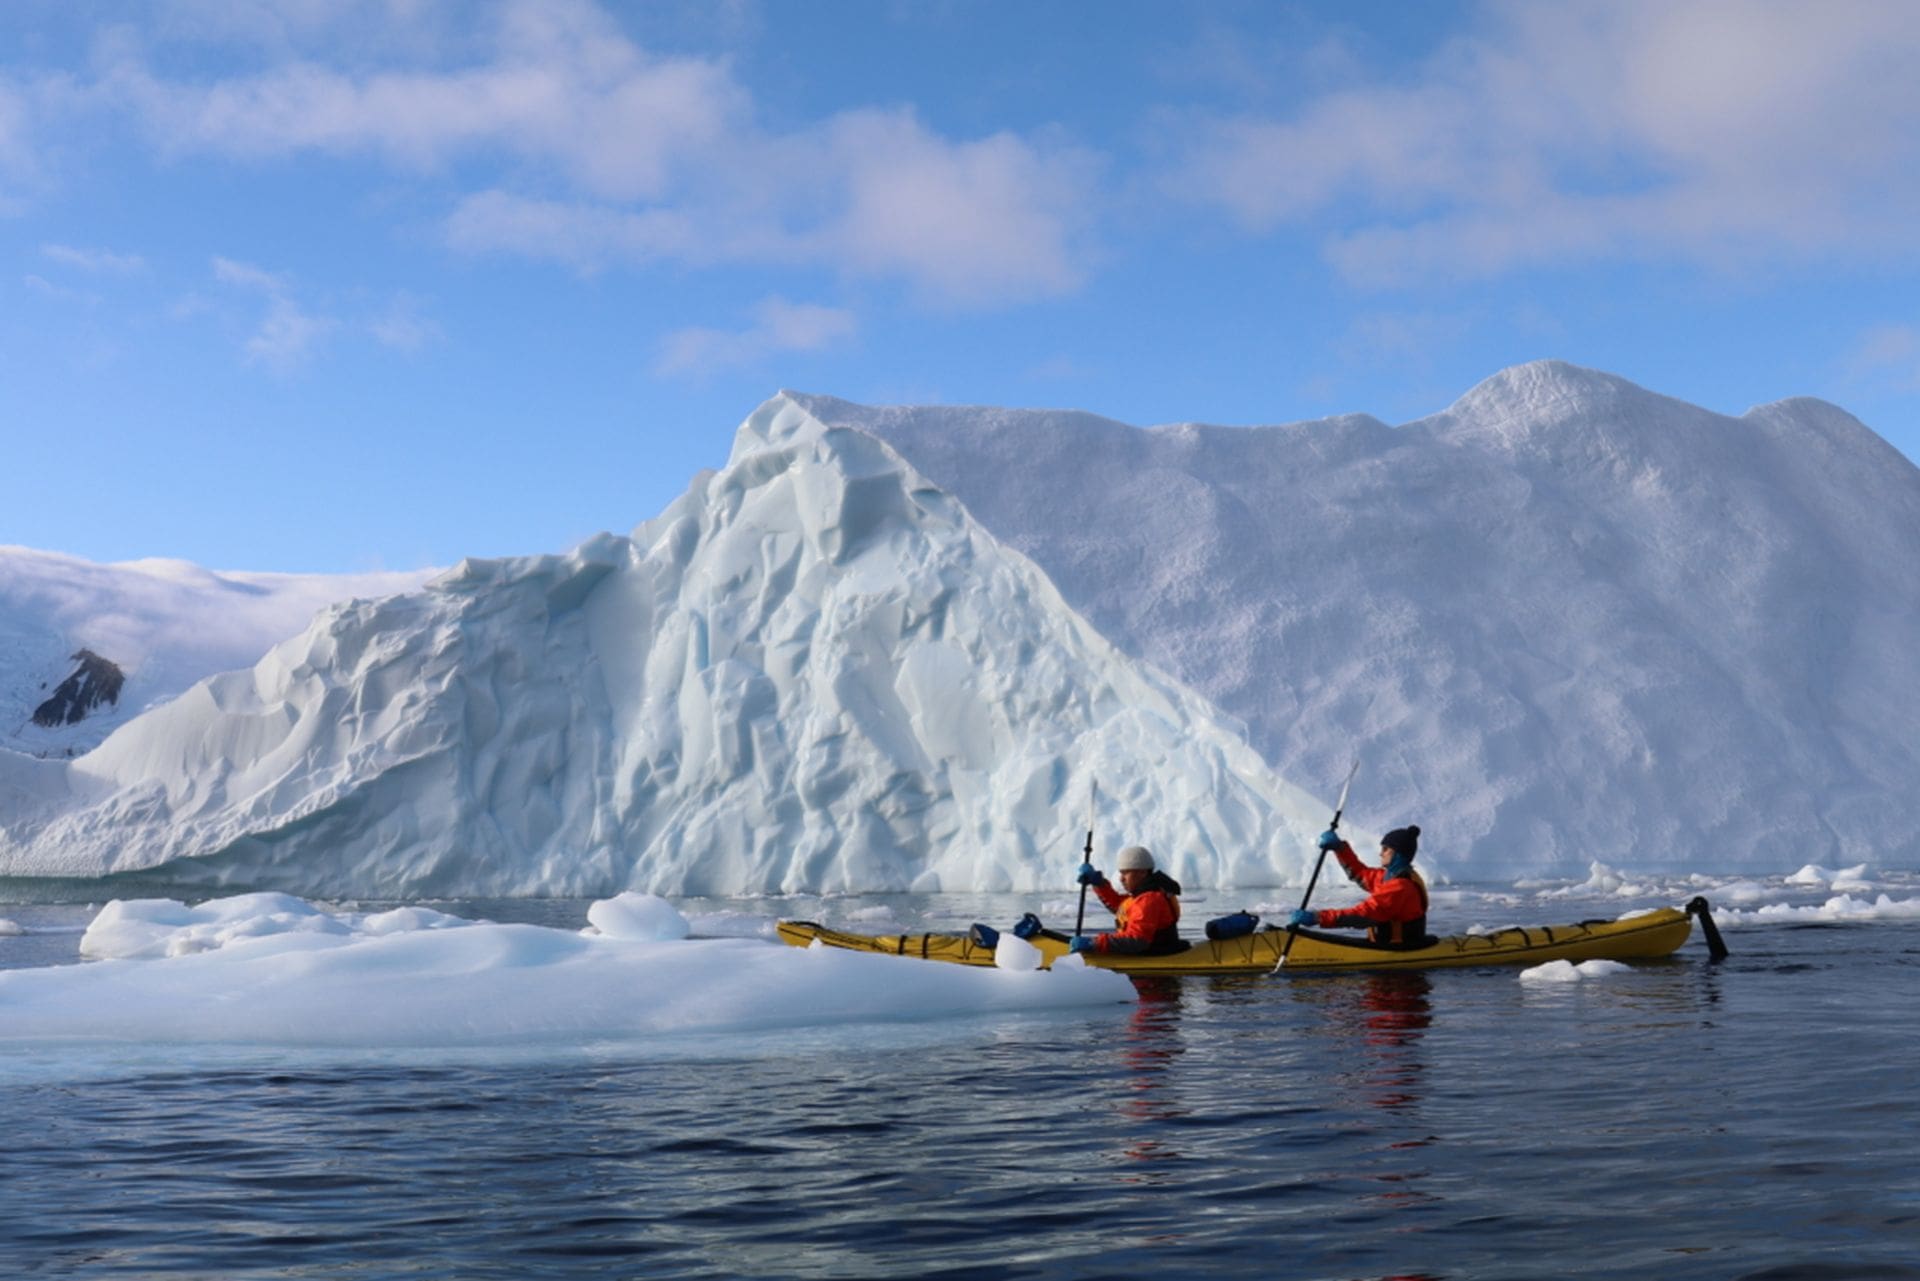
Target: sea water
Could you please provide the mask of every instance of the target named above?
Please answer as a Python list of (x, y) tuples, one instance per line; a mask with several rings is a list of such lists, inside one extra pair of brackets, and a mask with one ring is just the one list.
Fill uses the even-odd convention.
[[(1920, 921), (1768, 920), (1728, 913), (1729, 960), (1711, 964), (1697, 935), (1674, 960), (1550, 977), (1507, 969), (1142, 982), (1136, 1002), (1072, 1013), (822, 1029), (610, 1049), (503, 1046), (458, 1054), (148, 1046), (41, 1050), (32, 1070), (0, 1073), (8, 1132), (0, 1147), (0, 1275), (76, 1277), (653, 1277), (1920, 1278), (1920, 1092)], [(885, 931), (1018, 917), (1012, 901), (892, 900), (814, 902), (808, 914)], [(0, 968), (74, 963), (88, 907), (45, 903), (0, 910), (27, 932), (0, 938)], [(436, 904), (445, 911), (577, 928), (584, 902)], [(1622, 903), (1529, 898), (1511, 904), (1511, 919), (1544, 922), (1621, 913)], [(739, 913), (798, 914), (750, 902)], [(1505, 910), (1490, 890), (1476, 912)]]

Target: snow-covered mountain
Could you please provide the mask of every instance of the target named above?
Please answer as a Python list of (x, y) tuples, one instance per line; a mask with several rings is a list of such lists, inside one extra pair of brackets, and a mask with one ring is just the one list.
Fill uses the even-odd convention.
[(300, 633), (321, 607), (353, 597), (376, 597), (416, 589), (432, 574), (426, 570), (329, 575), (215, 572), (181, 561), (154, 559), (107, 565), (17, 546), (0, 546), (0, 748), (42, 756), (73, 756), (91, 749), (121, 724), (214, 673), (253, 665), (272, 645)]
[(1206, 701), (1118, 651), (1068, 607), (1047, 579), (872, 435), (824, 426), (795, 399), (776, 397), (741, 426), (730, 461), (627, 539), (604, 534), (568, 554), (464, 563), (420, 592), (334, 606), (252, 668), (205, 680), (70, 763), (0, 753), (0, 875), (91, 876), (164, 866), (174, 878), (338, 895), (593, 894), (628, 887), (675, 893), (1059, 887), (1079, 858), (1091, 780), (1101, 781), (1100, 847), (1139, 838), (1156, 847), (1176, 876), (1199, 884), (1262, 885), (1299, 877), (1326, 809), (1278, 779)]
[(1356, 751), (1365, 761), (1352, 810), (1376, 829), (1418, 821), (1427, 853), (1458, 875), (1569, 874), (1598, 859), (1634, 867), (1788, 870), (1803, 863), (1920, 865), (1920, 470), (1858, 421), (1826, 402), (1793, 399), (1730, 418), (1651, 393), (1611, 375), (1544, 361), (1503, 371), (1434, 416), (1395, 428), (1364, 415), (1253, 429), (1183, 425), (1140, 429), (1085, 414), (959, 407), (870, 408), (816, 396), (798, 400), (824, 421), (877, 434), (1050, 575), (1064, 597), (1122, 649), (1180, 678), (1247, 723), (1254, 744), (1284, 777), (1328, 789)]

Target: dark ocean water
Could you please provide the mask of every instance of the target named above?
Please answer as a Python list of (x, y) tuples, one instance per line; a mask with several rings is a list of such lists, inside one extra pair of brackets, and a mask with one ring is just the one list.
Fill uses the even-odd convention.
[[(1181, 981), (1143, 988), (1138, 1005), (1073, 1015), (771, 1039), (668, 1055), (458, 1061), (315, 1058), (295, 1053), (0, 1077), (0, 1277), (633, 1277), (1920, 1278), (1920, 924), (1854, 925), (1749, 925), (1727, 932), (1734, 956), (1713, 966), (1696, 938), (1677, 959), (1567, 985), (1522, 982), (1513, 970)], [(70, 960), (71, 935), (0, 939), (7, 966)], [(59, 913), (17, 907), (0, 915), (42, 925)]]

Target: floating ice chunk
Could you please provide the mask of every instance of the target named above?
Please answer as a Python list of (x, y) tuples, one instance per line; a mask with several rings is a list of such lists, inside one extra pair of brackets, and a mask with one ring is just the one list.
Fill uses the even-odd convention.
[(1846, 894), (1835, 895), (1818, 905), (1769, 904), (1751, 911), (1730, 911), (1724, 915), (1730, 923), (1825, 922), (1852, 922), (1920, 920), (1920, 898), (1896, 900), (1883, 893), (1871, 902)]
[(1039, 970), (1043, 959), (1041, 952), (1027, 941), (1009, 932), (1001, 932), (995, 950), (994, 963), (997, 969), (1022, 972)]
[(474, 922), (453, 915), (415, 906), (407, 906), (365, 916), (359, 923), (359, 931), (369, 935), (376, 936), (426, 929), (440, 929), (468, 925)]
[(353, 932), (352, 924), (288, 894), (258, 893), (213, 900), (193, 907), (171, 899), (113, 900), (100, 911), (82, 937), (78, 951), (84, 959), (148, 959), (216, 950), (239, 941), (292, 933), (345, 935)]
[(26, 931), (21, 925), (11, 920), (0, 918), (0, 937), (23, 935)]
[(1807, 865), (1787, 878), (1788, 884), (1827, 887), (1842, 891), (1871, 889), (1871, 883), (1867, 878), (1868, 864), (1862, 863), (1843, 869), (1835, 870), (1812, 864)]
[(628, 891), (611, 898), (597, 901), (588, 908), (588, 921), (602, 936), (629, 941), (675, 941), (687, 938), (692, 930), (687, 919), (666, 900), (657, 896)]
[(1520, 977), (1523, 981), (1541, 983), (1575, 983), (1583, 980), (1626, 971), (1629, 967), (1620, 962), (1601, 959), (1596, 959), (1577, 964), (1563, 960), (1546, 963), (1521, 970)]

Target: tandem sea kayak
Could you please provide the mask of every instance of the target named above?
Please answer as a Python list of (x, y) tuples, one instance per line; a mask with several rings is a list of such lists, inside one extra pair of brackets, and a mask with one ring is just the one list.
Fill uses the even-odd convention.
[[(1615, 920), (1588, 920), (1562, 925), (1507, 928), (1486, 933), (1431, 938), (1416, 946), (1384, 946), (1320, 931), (1300, 929), (1283, 966), (1285, 972), (1418, 969), (1500, 965), (1536, 965), (1554, 961), (1643, 960), (1668, 957), (1689, 939), (1693, 916), (1700, 916), (1715, 959), (1725, 954), (1703, 898), (1695, 898), (1683, 909), (1667, 907)], [(1175, 977), (1266, 973), (1274, 969), (1288, 938), (1285, 928), (1270, 926), (1234, 938), (1197, 941), (1177, 951), (1139, 955), (1083, 953), (1087, 965), (1137, 976)], [(776, 926), (779, 939), (796, 947), (824, 946), (974, 966), (995, 965), (996, 931), (978, 927), (965, 934), (864, 935), (836, 930), (807, 921), (782, 921)], [(1044, 969), (1069, 951), (1070, 935), (1043, 928), (1026, 938), (1041, 954)]]

